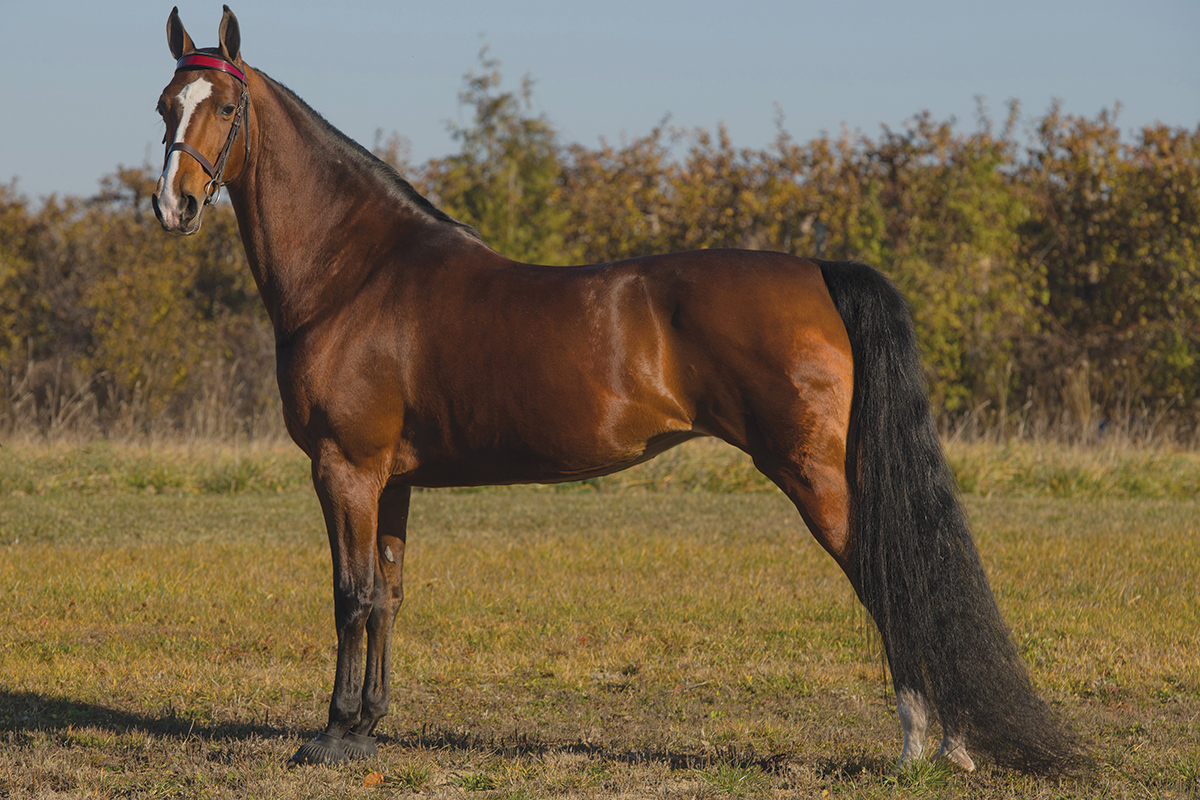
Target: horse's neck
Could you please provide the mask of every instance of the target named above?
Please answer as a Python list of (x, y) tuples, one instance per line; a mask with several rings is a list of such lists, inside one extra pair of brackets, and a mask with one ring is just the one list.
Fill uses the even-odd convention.
[(403, 235), (414, 235), (429, 222), (395, 201), (352, 160), (339, 157), (337, 144), (329, 141), (329, 132), (308, 112), (269, 81), (257, 75), (252, 78), (251, 167), (244, 180), (236, 179), (229, 187), (247, 257), (278, 338), (288, 338), (355, 289), (374, 266), (368, 252), (378, 252), (389, 237), (398, 241)]

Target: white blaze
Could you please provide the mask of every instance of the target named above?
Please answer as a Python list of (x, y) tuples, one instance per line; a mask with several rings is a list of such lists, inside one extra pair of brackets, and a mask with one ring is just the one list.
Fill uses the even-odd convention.
[[(174, 142), (183, 142), (191, 119), (198, 105), (212, 94), (213, 85), (204, 78), (200, 78), (183, 86), (176, 98), (182, 109), (181, 115)], [(175, 192), (174, 182), (182, 153), (175, 151), (168, 156), (159, 184), (160, 188), (159, 203), (165, 221), (168, 215), (177, 219), (181, 203)]]

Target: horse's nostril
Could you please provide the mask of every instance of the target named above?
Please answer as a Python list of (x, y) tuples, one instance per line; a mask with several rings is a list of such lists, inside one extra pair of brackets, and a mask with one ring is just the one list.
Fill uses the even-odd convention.
[(184, 218), (188, 221), (194, 220), (200, 212), (200, 204), (198, 198), (193, 194), (189, 193), (185, 195), (186, 205), (184, 211)]

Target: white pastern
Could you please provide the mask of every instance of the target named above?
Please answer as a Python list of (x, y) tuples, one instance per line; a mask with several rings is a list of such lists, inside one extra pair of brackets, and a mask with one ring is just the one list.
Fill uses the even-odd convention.
[(897, 692), (897, 710), (903, 733), (903, 747), (897, 768), (919, 758), (923, 755), (929, 720), (928, 703), (922, 695), (905, 687)]
[[(185, 85), (176, 97), (182, 110), (174, 141), (176, 143), (184, 141), (190, 121), (200, 103), (212, 94), (213, 85), (202, 77)], [(159, 205), (165, 221), (177, 222), (181, 206), (180, 199), (176, 194), (174, 181), (182, 154), (175, 150), (167, 159), (159, 184), (160, 188)]]

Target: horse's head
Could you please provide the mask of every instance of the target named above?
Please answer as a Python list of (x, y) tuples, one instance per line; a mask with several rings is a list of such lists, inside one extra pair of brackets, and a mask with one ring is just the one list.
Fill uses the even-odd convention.
[(240, 32), (236, 18), (226, 5), (220, 25), (218, 47), (197, 49), (182, 24), (177, 8), (172, 10), (167, 24), (168, 44), (177, 63), (175, 75), (158, 100), (158, 110), (166, 126), (164, 168), (153, 197), (156, 214), (166, 231), (192, 235), (200, 229), (204, 207), (218, 198), (221, 184), (240, 177), (249, 157), (248, 134), (246, 120), (249, 104), (246, 69), (240, 55)]

